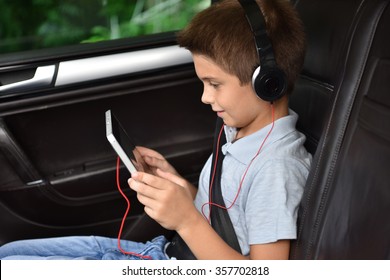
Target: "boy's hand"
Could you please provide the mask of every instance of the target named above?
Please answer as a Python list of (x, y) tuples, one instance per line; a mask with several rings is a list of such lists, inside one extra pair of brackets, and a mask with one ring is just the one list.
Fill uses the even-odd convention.
[(191, 194), (186, 186), (188, 182), (182, 178), (173, 174), (156, 169), (156, 176), (147, 173), (137, 172), (128, 182), (131, 189), (137, 192), (137, 198), (145, 207), (145, 211), (151, 218), (155, 220), (166, 229), (177, 230), (186, 226), (194, 215), (198, 212), (193, 203), (193, 199)]
[(152, 173), (153, 174), (158, 176), (157, 172), (157, 168), (165, 172), (167, 172), (180, 176), (173, 166), (159, 153), (151, 149), (139, 146), (137, 146), (137, 149), (145, 161), (149, 166)]

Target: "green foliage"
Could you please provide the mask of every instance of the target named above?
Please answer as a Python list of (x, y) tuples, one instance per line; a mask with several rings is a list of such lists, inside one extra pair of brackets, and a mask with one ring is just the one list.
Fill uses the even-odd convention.
[(0, 0), (0, 54), (19, 51), (45, 48), (91, 42), (138, 36), (182, 29), (196, 13), (210, 5), (211, 0), (81, 0)]

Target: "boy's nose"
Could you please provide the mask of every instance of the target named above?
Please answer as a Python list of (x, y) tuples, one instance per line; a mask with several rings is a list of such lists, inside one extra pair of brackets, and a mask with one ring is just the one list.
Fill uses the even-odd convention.
[(201, 101), (205, 104), (213, 104), (214, 102), (214, 97), (212, 93), (205, 88), (204, 87), (203, 93), (201, 99)]

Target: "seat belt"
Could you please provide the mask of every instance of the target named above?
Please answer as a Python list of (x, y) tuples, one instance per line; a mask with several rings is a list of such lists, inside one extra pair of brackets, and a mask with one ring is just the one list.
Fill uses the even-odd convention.
[[(227, 244), (241, 254), (241, 249), (234, 228), (227, 210), (223, 199), (221, 187), (221, 180), (222, 166), (224, 155), (222, 152), (222, 146), (227, 142), (225, 134), (222, 130), (224, 125), (222, 118), (218, 118), (217, 120), (214, 138), (212, 165), (210, 175), (210, 183), (212, 191), (209, 195), (209, 202), (211, 225), (218, 234)], [(221, 131), (221, 136), (218, 135)], [(217, 204), (218, 206), (213, 205), (211, 204)], [(214, 173), (214, 168), (216, 168)]]
[[(220, 141), (218, 142), (219, 134), (224, 124), (222, 118), (217, 119), (215, 134), (214, 137), (213, 152), (212, 165), (210, 173), (210, 185), (214, 176), (212, 191), (209, 195), (209, 202), (225, 207), (225, 204), (222, 196), (221, 185), (221, 180), (222, 164), (224, 156), (221, 149), (226, 142), (225, 134), (222, 132)], [(227, 210), (214, 206), (210, 206), (210, 213), (211, 225), (218, 234), (227, 244), (241, 254), (241, 251), (238, 240)], [(167, 247), (166, 252), (169, 257), (174, 257), (180, 260), (191, 260), (196, 259), (191, 251), (179, 234), (176, 233)], [(215, 174), (213, 175), (215, 164), (217, 164)], [(218, 161), (215, 162), (215, 158), (218, 153)]]

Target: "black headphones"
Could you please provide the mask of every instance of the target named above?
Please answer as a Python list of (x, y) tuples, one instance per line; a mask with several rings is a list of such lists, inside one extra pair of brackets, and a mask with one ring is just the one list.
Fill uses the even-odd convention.
[(260, 65), (255, 70), (252, 77), (252, 85), (257, 95), (262, 99), (266, 101), (272, 102), (281, 98), (285, 93), (287, 86), (286, 75), (277, 65), (275, 59), (272, 45), (267, 35), (265, 22), (263, 13), (262, 12), (255, 0), (239, 0), (239, 2), (245, 11), (247, 20), (253, 33), (255, 44), (260, 61)]

